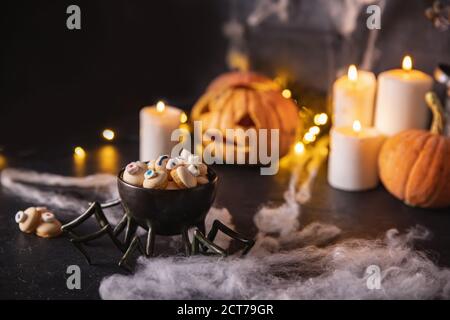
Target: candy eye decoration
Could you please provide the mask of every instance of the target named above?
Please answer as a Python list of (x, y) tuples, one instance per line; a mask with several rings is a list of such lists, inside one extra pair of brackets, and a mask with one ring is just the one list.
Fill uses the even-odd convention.
[(187, 167), (187, 168), (190, 173), (194, 176), (199, 176), (200, 172), (199, 168), (196, 165), (192, 164)]
[(144, 175), (145, 180), (146, 179), (150, 179), (156, 176), (157, 175), (155, 171), (150, 169), (146, 171)]
[(15, 220), (18, 224), (23, 222), (26, 221), (27, 217), (27, 214), (23, 211), (18, 211), (15, 216)]
[(163, 161), (169, 159), (169, 156), (167, 155), (163, 155), (159, 157), (158, 158), (156, 162), (157, 165), (161, 166), (163, 165)]
[(47, 222), (51, 222), (55, 220), (55, 217), (53, 213), (50, 212), (46, 212), (41, 215), (42, 221)]
[(181, 161), (179, 159), (175, 158), (174, 159), (170, 159), (167, 163), (166, 165), (166, 169), (171, 170), (175, 168), (175, 167), (181, 163)]
[(133, 163), (129, 163), (126, 167), (126, 171), (131, 174), (133, 174), (137, 173), (138, 169), (139, 169), (135, 162), (131, 162)]

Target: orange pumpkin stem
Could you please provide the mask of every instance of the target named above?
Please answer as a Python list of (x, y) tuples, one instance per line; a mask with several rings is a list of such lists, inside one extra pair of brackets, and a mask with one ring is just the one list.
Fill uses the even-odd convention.
[(434, 134), (442, 135), (444, 131), (445, 124), (444, 111), (441, 103), (439, 99), (435, 93), (431, 91), (425, 95), (425, 99), (428, 106), (431, 109), (433, 116), (432, 126), (431, 127), (430, 132)]

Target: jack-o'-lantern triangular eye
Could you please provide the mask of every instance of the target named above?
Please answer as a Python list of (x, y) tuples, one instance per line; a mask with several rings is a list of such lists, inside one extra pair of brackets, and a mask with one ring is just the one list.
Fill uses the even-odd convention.
[(255, 127), (255, 124), (253, 120), (247, 112), (238, 122), (237, 124), (242, 127), (246, 128)]
[(201, 115), (202, 115), (206, 113), (209, 113), (210, 111), (210, 109), (208, 105), (206, 105), (201, 109), (200, 114)]

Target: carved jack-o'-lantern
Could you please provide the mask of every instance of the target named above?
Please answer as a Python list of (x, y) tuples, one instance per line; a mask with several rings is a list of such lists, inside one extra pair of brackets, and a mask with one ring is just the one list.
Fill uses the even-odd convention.
[[(193, 108), (191, 116), (192, 121), (202, 121), (202, 130), (214, 129), (219, 130), (222, 135), (226, 137), (226, 129), (241, 129), (245, 130), (254, 128), (259, 133), (259, 129), (268, 129), (267, 146), (270, 152), (270, 129), (279, 129), (279, 153), (280, 157), (287, 153), (295, 138), (296, 130), (299, 125), (298, 109), (295, 103), (290, 99), (284, 98), (278, 85), (269, 78), (252, 72), (231, 72), (222, 75), (215, 79), (209, 86), (206, 91)], [(237, 144), (236, 140), (231, 141), (223, 139), (226, 145)], [(258, 134), (258, 148), (261, 148), (262, 139)], [(248, 154), (248, 147), (244, 150)]]

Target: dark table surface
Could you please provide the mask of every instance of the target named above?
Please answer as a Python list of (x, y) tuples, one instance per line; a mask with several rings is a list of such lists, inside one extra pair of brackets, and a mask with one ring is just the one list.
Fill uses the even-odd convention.
[[(102, 278), (111, 274), (123, 272), (116, 264), (120, 256), (110, 239), (105, 237), (95, 242), (88, 250), (94, 258), (95, 265), (89, 266), (78, 252), (65, 237), (48, 240), (20, 232), (14, 220), (14, 215), (17, 211), (33, 204), (27, 203), (0, 190), (0, 299), (66, 299), (99, 298), (98, 288)], [(390, 228), (396, 228), (402, 231), (419, 224), (429, 229), (433, 235), (430, 241), (419, 242), (418, 247), (430, 253), (435, 261), (442, 266), (450, 266), (450, 210), (433, 211), (409, 208), (389, 195), (382, 187), (372, 191), (357, 193), (347, 193), (330, 188), (326, 182), (326, 166), (323, 165), (313, 187), (312, 199), (302, 207), (301, 224), (305, 225), (313, 221), (318, 221), (334, 224), (342, 229), (341, 238), (355, 237), (370, 238), (381, 236)], [(214, 166), (220, 178), (219, 192), (216, 201), (216, 206), (228, 208), (233, 217), (237, 230), (248, 235), (254, 235), (258, 231), (253, 223), (253, 215), (264, 204), (270, 203), (277, 204), (283, 200), (283, 194), (286, 189), (289, 176), (288, 172), (281, 172), (276, 176), (259, 176), (259, 168), (228, 166)], [(32, 148), (14, 156), (9, 156), (3, 163), (8, 166), (33, 169), (43, 172), (80, 176), (97, 172), (115, 173), (122, 166), (138, 157), (138, 144), (134, 141), (119, 141), (111, 144), (98, 143), (95, 147), (87, 148), (86, 164), (80, 167), (74, 164), (71, 146), (63, 147)], [(67, 266), (80, 265), (82, 279), (81, 290), (68, 290), (66, 286)], [(86, 231), (93, 230), (97, 226), (92, 222), (86, 226)], [(158, 249), (164, 251), (164, 239), (158, 243), (163, 246)]]

